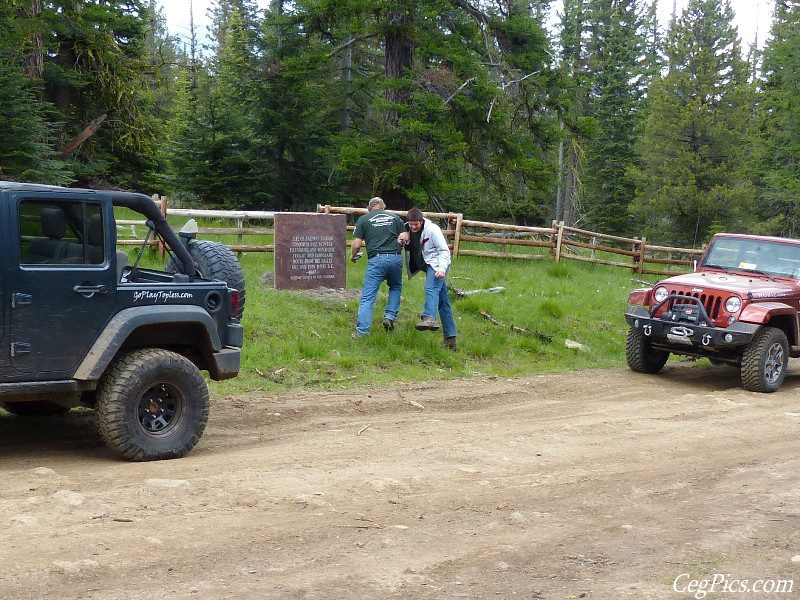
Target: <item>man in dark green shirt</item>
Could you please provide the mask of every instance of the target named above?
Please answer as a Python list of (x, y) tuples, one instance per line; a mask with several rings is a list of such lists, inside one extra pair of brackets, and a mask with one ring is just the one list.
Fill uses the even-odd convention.
[(376, 296), (382, 283), (386, 281), (389, 287), (389, 295), (384, 314), (383, 326), (388, 331), (392, 331), (400, 308), (402, 287), (402, 268), (401, 246), (397, 238), (404, 229), (404, 223), (399, 217), (385, 210), (385, 204), (381, 198), (377, 197), (370, 199), (367, 213), (359, 218), (355, 227), (351, 260), (355, 261), (362, 246), (366, 245), (368, 260), (358, 312), (357, 325), (357, 335), (362, 336), (369, 333)]

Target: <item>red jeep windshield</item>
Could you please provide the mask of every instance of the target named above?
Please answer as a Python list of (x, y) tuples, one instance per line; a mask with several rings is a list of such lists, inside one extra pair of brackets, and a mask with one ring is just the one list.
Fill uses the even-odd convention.
[(794, 278), (800, 277), (800, 245), (776, 242), (760, 239), (719, 237), (713, 241), (702, 264), (703, 267), (759, 273)]

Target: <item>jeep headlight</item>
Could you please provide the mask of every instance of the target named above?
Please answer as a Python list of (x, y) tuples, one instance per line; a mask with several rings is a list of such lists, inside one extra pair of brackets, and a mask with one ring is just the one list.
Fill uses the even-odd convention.
[(742, 306), (742, 300), (737, 296), (731, 296), (725, 303), (725, 310), (729, 313), (734, 314), (738, 313)]
[(655, 289), (653, 296), (655, 301), (659, 303), (663, 301), (667, 298), (668, 294), (667, 288), (662, 286)]

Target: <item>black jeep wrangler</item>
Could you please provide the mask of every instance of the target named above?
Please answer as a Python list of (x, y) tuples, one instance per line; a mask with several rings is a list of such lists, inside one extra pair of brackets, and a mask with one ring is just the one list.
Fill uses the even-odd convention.
[[(243, 309), (244, 281), (236, 256), (223, 245), (195, 240), (192, 233), (176, 235), (155, 203), (146, 195), (128, 192), (82, 190), (0, 181), (0, 243), (3, 252), (0, 267), (0, 402), (5, 410), (16, 415), (48, 415), (83, 406), (95, 409), (99, 431), (107, 444), (125, 459), (144, 461), (180, 457), (193, 448), (203, 433), (209, 413), (210, 397), (201, 369), (217, 381), (238, 375), (244, 333), (239, 321)], [(167, 272), (138, 267), (145, 249), (144, 243), (134, 264), (129, 267), (127, 253), (116, 251), (115, 207), (126, 207), (147, 217), (148, 240), (153, 233), (161, 238), (171, 255)]]

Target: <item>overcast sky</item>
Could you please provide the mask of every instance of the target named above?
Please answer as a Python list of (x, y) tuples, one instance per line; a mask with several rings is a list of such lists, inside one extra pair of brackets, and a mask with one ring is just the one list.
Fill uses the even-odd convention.
[[(758, 43), (761, 48), (769, 32), (771, 17), (774, 4), (773, 0), (730, 0), (736, 14), (735, 23), (739, 30), (745, 53), (754, 40), (758, 30)], [(189, 0), (158, 0), (164, 9), (170, 31), (184, 38), (188, 38), (190, 5)], [(195, 22), (198, 32), (198, 37), (203, 38), (208, 24), (207, 11), (213, 0), (193, 0)], [(660, 23), (664, 24), (669, 20), (673, 6), (673, 0), (659, 0)], [(560, 0), (555, 0), (551, 6), (551, 11), (554, 15), (562, 9)], [(679, 12), (687, 4), (689, 0), (675, 0)], [(269, 0), (258, 0), (258, 5), (265, 8), (269, 5)]]

